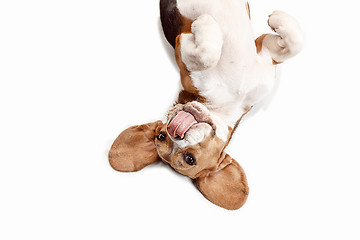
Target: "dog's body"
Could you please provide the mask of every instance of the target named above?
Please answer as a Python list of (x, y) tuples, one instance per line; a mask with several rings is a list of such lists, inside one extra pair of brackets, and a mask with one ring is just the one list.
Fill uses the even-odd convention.
[(129, 128), (119, 135), (115, 141), (109, 154), (110, 163), (118, 171), (136, 171), (160, 159), (169, 164), (177, 171), (196, 180), (196, 184), (205, 197), (214, 203), (228, 209), (236, 209), (243, 205), (247, 197), (248, 189), (245, 173), (237, 162), (224, 151), (241, 117), (255, 104), (264, 98), (274, 87), (276, 65), (298, 53), (302, 46), (302, 34), (295, 20), (284, 12), (276, 11), (269, 17), (269, 25), (277, 34), (264, 34), (255, 40), (250, 23), (250, 13), (247, 1), (241, 0), (160, 0), (161, 21), (166, 38), (174, 48), (176, 60), (179, 67), (183, 89), (179, 94), (177, 104), (169, 111), (167, 121), (163, 123), (159, 121)]
[[(281, 27), (287, 32), (292, 31), (294, 36), (285, 36), (291, 38), (288, 44), (281, 46), (281, 51), (276, 51), (276, 42), (272, 42), (275, 46), (270, 48), (263, 45), (264, 38), (281, 37), (274, 35), (263, 36), (259, 38), (256, 47), (255, 38), (251, 26), (249, 9), (247, 1), (239, 0), (176, 0), (161, 0), (161, 5), (168, 6), (161, 8), (162, 21), (164, 32), (170, 43), (175, 42), (175, 49), (181, 73), (183, 88), (187, 92), (199, 95), (210, 112), (216, 115), (229, 125), (233, 127), (238, 119), (252, 106), (265, 97), (272, 89), (274, 85), (276, 64), (285, 60), (298, 52), (301, 47), (301, 32), (293, 19), (283, 12), (275, 12), (270, 16), (269, 23), (273, 29)], [(175, 40), (169, 31), (173, 27), (181, 28), (175, 30), (180, 33)], [(168, 19), (174, 16), (178, 18), (179, 25), (174, 27)], [(190, 28), (189, 24), (193, 24), (189, 33)]]

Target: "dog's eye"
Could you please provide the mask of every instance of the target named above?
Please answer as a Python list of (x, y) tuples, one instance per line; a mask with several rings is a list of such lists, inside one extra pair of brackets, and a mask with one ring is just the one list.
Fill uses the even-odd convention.
[(156, 136), (156, 138), (160, 141), (165, 141), (166, 139), (166, 133), (164, 132), (160, 132), (159, 135)]
[(194, 156), (189, 153), (185, 153), (184, 156), (184, 160), (187, 164), (193, 166), (191, 165), (196, 165), (196, 160)]

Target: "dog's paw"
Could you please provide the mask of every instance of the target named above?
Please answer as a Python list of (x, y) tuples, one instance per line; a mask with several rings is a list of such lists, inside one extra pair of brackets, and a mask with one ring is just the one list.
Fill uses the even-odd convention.
[(282, 11), (277, 11), (272, 12), (274, 13), (269, 15), (268, 24), (272, 30), (279, 34), (280, 36), (284, 38), (288, 36), (297, 32), (301, 32), (300, 26), (294, 18), (288, 14)]
[[(194, 34), (197, 39), (198, 37), (198, 41), (201, 42), (204, 40), (208, 41), (208, 35), (213, 36), (218, 39), (222, 39), (222, 32), (219, 25), (218, 24), (213, 17), (207, 14), (204, 14), (200, 16), (192, 23), (191, 28), (192, 33)], [(207, 39), (203, 39), (203, 38), (207, 38)]]
[(275, 11), (269, 15), (268, 24), (272, 30), (278, 34), (282, 39), (277, 43), (285, 50), (291, 52), (291, 55), (295, 55), (297, 53), (302, 49), (304, 42), (304, 36), (300, 26), (295, 18), (286, 13), (282, 11)]
[(221, 29), (217, 22), (209, 15), (205, 14), (200, 16), (192, 23), (191, 30), (191, 34), (181, 34), (182, 55), (183, 61), (186, 65), (189, 71), (197, 71), (211, 68), (215, 66), (220, 58), (223, 41), (223, 37)]
[(202, 64), (205, 68), (211, 68), (215, 66), (220, 58), (223, 41), (223, 37), (222, 32), (220, 27), (213, 17), (207, 14), (205, 14), (198, 17), (192, 24), (191, 28), (193, 33), (195, 37), (195, 43), (197, 46), (199, 59)]

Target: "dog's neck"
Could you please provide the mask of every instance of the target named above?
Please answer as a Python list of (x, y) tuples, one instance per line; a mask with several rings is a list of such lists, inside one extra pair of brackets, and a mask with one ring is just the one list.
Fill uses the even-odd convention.
[(237, 127), (241, 119), (245, 114), (249, 112), (252, 106), (249, 106), (243, 110), (239, 116), (235, 116), (236, 120), (237, 121), (233, 121), (234, 117), (231, 113), (231, 108), (228, 109), (224, 108), (219, 109), (208, 101), (205, 97), (201, 95), (198, 91), (194, 92), (190, 92), (185, 90), (181, 90), (178, 96), (177, 103), (184, 104), (188, 103), (189, 102), (196, 101), (201, 103), (214, 115), (224, 122), (233, 130), (234, 132)]
[(184, 104), (189, 103), (187, 102), (197, 101), (201, 103), (205, 103), (207, 99), (202, 96), (197, 92), (190, 92), (185, 90), (181, 90), (179, 93), (177, 103)]

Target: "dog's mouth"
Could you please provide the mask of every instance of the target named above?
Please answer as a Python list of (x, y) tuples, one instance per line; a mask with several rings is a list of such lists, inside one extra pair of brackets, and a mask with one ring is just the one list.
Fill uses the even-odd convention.
[(176, 139), (178, 138), (183, 139), (186, 132), (194, 125), (198, 122), (193, 115), (187, 112), (183, 111), (179, 111), (175, 116), (170, 122), (168, 125), (168, 132), (170, 136)]
[(193, 127), (200, 123), (205, 123), (209, 124), (212, 128), (215, 133), (215, 126), (212, 121), (209, 113), (205, 107), (200, 107), (199, 104), (189, 103), (182, 107), (177, 109), (177, 111), (173, 113), (172, 117), (168, 124), (167, 129), (169, 135), (174, 139), (180, 140), (184, 139), (186, 133)]

